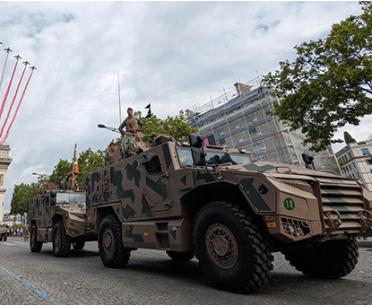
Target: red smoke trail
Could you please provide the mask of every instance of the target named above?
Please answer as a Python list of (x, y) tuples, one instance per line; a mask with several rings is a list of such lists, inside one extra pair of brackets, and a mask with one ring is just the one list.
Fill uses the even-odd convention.
[(0, 119), (3, 113), (5, 104), (8, 97), (9, 93), (13, 80), (16, 69), (18, 64), (19, 59), (18, 57), (14, 66), (12, 74), (7, 88), (3, 101), (1, 105), (0, 112)]
[(2, 126), (1, 125), (0, 137), (0, 139), (3, 134), (4, 130), (4, 129), (8, 121), (12, 110), (14, 105), (15, 100), (16, 100), (21, 83), (23, 79), (24, 75), (27, 66), (26, 64), (23, 70), (20, 78), (17, 85), (16, 90), (13, 97), (9, 108), (8, 111), (6, 118)]
[(7, 130), (5, 135), (1, 141), (2, 144), (6, 144), (5, 143), (8, 137), (10, 131), (16, 118), (18, 112), (22, 103), (26, 92), (30, 82), (31, 78), (33, 74), (33, 68), (32, 71), (27, 81), (22, 93), (21, 97), (19, 101), (15, 112)]
[(0, 81), (0, 91), (3, 83), (4, 77), (4, 76), (8, 60), (9, 54), (9, 52), (7, 52), (4, 63), (1, 76)]

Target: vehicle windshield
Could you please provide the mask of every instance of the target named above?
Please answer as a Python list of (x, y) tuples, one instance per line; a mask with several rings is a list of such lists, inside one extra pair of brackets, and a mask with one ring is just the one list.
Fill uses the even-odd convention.
[(85, 193), (79, 192), (80, 193), (76, 192), (77, 193), (57, 193), (56, 196), (56, 203), (58, 204), (62, 204), (75, 203), (80, 204), (79, 206), (85, 207)]
[[(203, 150), (206, 154), (206, 159), (207, 165), (216, 165), (231, 162), (229, 163), (236, 164), (247, 164), (251, 163), (251, 159), (249, 154), (241, 153), (227, 153), (219, 151), (208, 149)], [(193, 160), (192, 155), (191, 148), (185, 147), (177, 147), (177, 150), (181, 166), (193, 166)]]

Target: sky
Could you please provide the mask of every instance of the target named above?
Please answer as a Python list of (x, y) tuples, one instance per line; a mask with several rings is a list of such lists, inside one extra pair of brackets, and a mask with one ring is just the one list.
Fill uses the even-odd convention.
[[(329, 33), (331, 25), (340, 21), (352, 14), (356, 15), (361, 12), (359, 2), (140, 2), (0, 2), (0, 41), (37, 67), (16, 121), (7, 142), (11, 148), (10, 154), (13, 159), (6, 178), (5, 211), (9, 211), (12, 192), (15, 184), (37, 181), (31, 172), (50, 173), (59, 159), (71, 159), (75, 142), (80, 152), (90, 147), (94, 150), (106, 148), (113, 136), (112, 132), (96, 128), (98, 123), (114, 126), (119, 126), (117, 80), (119, 74), (123, 111), (129, 106), (142, 111), (147, 104), (151, 102), (153, 112), (160, 117), (177, 114), (179, 110), (208, 102), (210, 98), (219, 96), (237, 81), (243, 82), (277, 69), (279, 61), (294, 58), (293, 46), (307, 40), (321, 38)], [(358, 127), (346, 127), (338, 132), (338, 138), (346, 128), (357, 140), (363, 140), (372, 134), (372, 117), (366, 117)], [(0, 68), (5, 58), (5, 53), (0, 52)], [(5, 77), (9, 77), (10, 64)], [(0, 96), (4, 96), (4, 84)], [(333, 147), (339, 150), (342, 144)]]

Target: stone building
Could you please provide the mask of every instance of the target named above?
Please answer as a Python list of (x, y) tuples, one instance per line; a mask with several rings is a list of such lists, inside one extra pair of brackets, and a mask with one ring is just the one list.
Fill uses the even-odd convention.
[(343, 176), (355, 179), (358, 179), (362, 181), (367, 189), (372, 192), (372, 139), (367, 141), (357, 142), (350, 143), (336, 153), (336, 156), (340, 166), (341, 170)]
[(314, 157), (314, 164), (317, 170), (327, 171), (338, 174), (340, 173), (337, 163), (332, 150), (330, 147), (325, 151), (319, 153), (311, 152), (308, 147), (303, 145), (304, 135), (299, 131), (290, 131), (289, 127), (282, 123), (272, 114), (274, 106), (279, 100), (271, 94), (270, 89), (260, 86), (258, 79), (249, 84), (236, 83), (232, 89), (227, 91), (221, 96), (201, 106), (195, 106), (190, 109), (190, 115), (189, 123), (194, 127), (198, 128), (198, 132), (203, 137), (208, 137), (209, 143), (219, 145), (245, 149), (251, 152), (259, 160), (270, 160), (302, 166), (305, 166), (301, 156), (303, 152)]
[(5, 188), (5, 179), (8, 168), (12, 160), (9, 155), (10, 148), (8, 145), (4, 145), (0, 144), (0, 222), (1, 224), (3, 220), (4, 210), (4, 202), (6, 189)]

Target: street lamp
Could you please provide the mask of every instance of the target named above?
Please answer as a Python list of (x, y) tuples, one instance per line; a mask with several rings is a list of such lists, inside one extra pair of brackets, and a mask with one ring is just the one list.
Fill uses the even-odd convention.
[(42, 174), (34, 172), (33, 171), (32, 175), (38, 176), (38, 179), (41, 179), (47, 176), (46, 174)]

